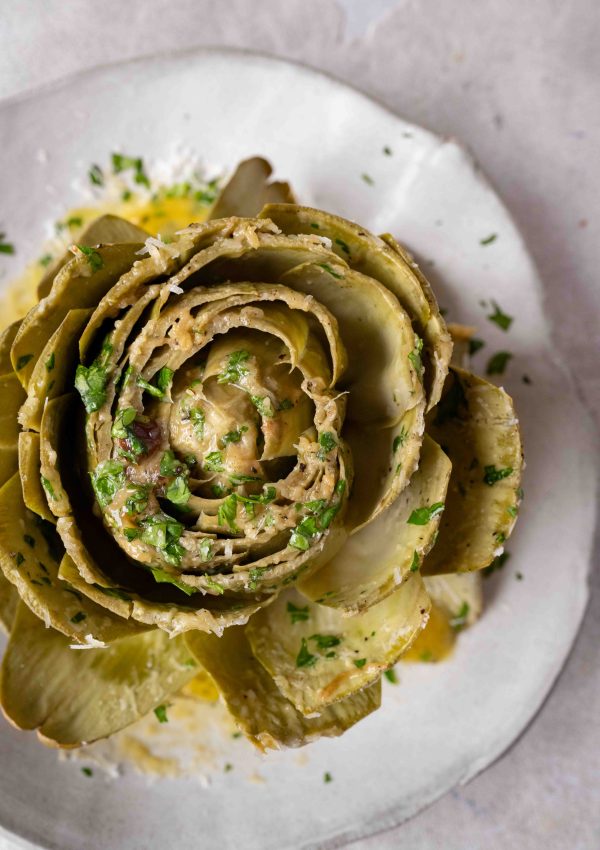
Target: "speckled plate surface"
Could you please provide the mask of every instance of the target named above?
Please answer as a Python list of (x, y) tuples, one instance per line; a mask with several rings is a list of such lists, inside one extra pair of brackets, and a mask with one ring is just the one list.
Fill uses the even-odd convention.
[[(357, 220), (376, 232), (390, 231), (415, 252), (451, 319), (475, 325), (488, 344), (473, 362), (482, 371), (488, 355), (502, 349), (514, 354), (503, 382), (517, 402), (526, 448), (525, 500), (505, 570), (487, 582), (488, 606), (482, 621), (461, 637), (456, 654), (444, 664), (400, 667), (401, 684), (385, 688), (383, 707), (340, 739), (319, 742), (302, 752), (279, 752), (261, 758), (242, 742), (224, 735), (218, 763), (208, 766), (209, 784), (188, 777), (153, 782), (129, 772), (115, 779), (98, 771), (86, 778), (77, 763), (61, 761), (29, 736), (0, 723), (0, 819), (7, 847), (33, 845), (64, 850), (191, 850), (200, 846), (253, 850), (334, 846), (399, 823), (452, 787), (481, 771), (511, 744), (537, 711), (563, 665), (584, 613), (595, 507), (594, 443), (585, 413), (562, 366), (557, 362), (543, 311), (543, 289), (524, 245), (506, 209), (462, 147), (409, 124), (350, 88), (307, 69), (268, 58), (235, 52), (204, 50), (99, 69), (4, 106), (0, 111), (0, 223), (18, 249), (15, 257), (1, 257), (0, 282), (4, 286), (38, 250), (50, 222), (81, 200), (75, 184), (92, 162), (105, 162), (112, 150), (125, 150), (157, 161), (179, 150), (194, 150), (213, 166), (229, 167), (251, 153), (269, 157), (281, 178), (290, 179), (300, 200)], [(516, 319), (507, 334), (486, 319), (491, 298)], [(322, 783), (326, 771), (334, 781)]]

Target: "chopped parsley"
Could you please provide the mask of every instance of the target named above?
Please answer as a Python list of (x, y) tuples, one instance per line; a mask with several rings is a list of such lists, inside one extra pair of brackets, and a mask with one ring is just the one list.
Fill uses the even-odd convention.
[(102, 186), (104, 183), (104, 176), (101, 168), (97, 164), (93, 164), (88, 172), (88, 176), (90, 181), (93, 185)]
[(86, 776), (87, 777), (92, 777), (93, 775), (93, 771), (91, 768), (87, 767), (82, 767), (81, 770), (82, 774)]
[(329, 274), (336, 279), (343, 279), (344, 275), (337, 272), (327, 263), (316, 264), (317, 266), (325, 271)]
[(79, 363), (76, 370), (75, 381), (75, 386), (81, 397), (87, 413), (98, 411), (106, 399), (106, 387), (108, 380), (108, 363), (114, 347), (106, 340), (99, 355), (88, 368)]
[(192, 423), (193, 429), (195, 434), (198, 439), (202, 439), (204, 435), (205, 423), (205, 412), (199, 408), (194, 407), (189, 409), (189, 417)]
[(246, 350), (242, 349), (231, 353), (228, 358), (226, 367), (218, 376), (218, 383), (240, 383), (244, 376), (248, 375), (248, 369), (244, 365), (250, 357), (250, 353)]
[(413, 556), (412, 562), (410, 568), (410, 572), (415, 572), (419, 570), (420, 566), (420, 561), (419, 554), (417, 550), (415, 550)]
[(469, 354), (474, 355), (478, 351), (485, 346), (485, 342), (479, 338), (473, 337), (469, 339)]
[(113, 152), (112, 159), (113, 172), (116, 174), (129, 170), (133, 170), (134, 174), (134, 182), (150, 188), (150, 181), (144, 169), (143, 159), (138, 157), (132, 157)]
[(361, 179), (367, 184), (371, 186), (373, 186), (375, 181), (373, 179), (369, 174), (365, 173), (361, 174)]
[(128, 497), (125, 502), (125, 509), (130, 514), (138, 514), (144, 511), (148, 504), (150, 486), (130, 484), (127, 489)]
[(39, 264), (43, 267), (46, 267), (51, 263), (53, 258), (51, 254), (47, 253), (48, 254), (44, 254), (39, 260)]
[(341, 643), (341, 638), (335, 635), (315, 634), (309, 637), (309, 640), (315, 641), (316, 645), (319, 650), (325, 650), (337, 646)]
[(484, 475), (483, 480), (488, 486), (492, 486), (499, 481), (508, 477), (513, 474), (513, 467), (507, 467), (499, 469), (494, 465), (489, 465), (484, 467)]
[(192, 495), (187, 482), (187, 478), (183, 475), (177, 475), (174, 479), (167, 487), (165, 493), (166, 499), (176, 505), (186, 505), (189, 501)]
[(20, 356), (17, 360), (16, 367), (16, 371), (19, 371), (25, 367), (33, 358), (33, 354), (26, 354)]
[(175, 576), (162, 569), (155, 567), (151, 567), (150, 570), (154, 578), (157, 583), (168, 583), (173, 585), (185, 593), (190, 596), (196, 593), (196, 589), (182, 582)]
[(224, 594), (225, 591), (222, 585), (217, 582), (209, 576), (204, 576), (205, 586), (209, 589), (220, 595)]
[(92, 272), (96, 272), (103, 268), (104, 264), (104, 261), (100, 253), (94, 248), (79, 244), (75, 246), (80, 253), (85, 257)]
[(0, 232), (0, 253), (10, 255), (14, 255), (15, 251), (14, 245), (6, 241), (6, 235), (4, 232)]
[(460, 631), (467, 624), (467, 620), (470, 609), (469, 604), (464, 600), (459, 610), (454, 617), (451, 618), (449, 622), (452, 629), (456, 631)]
[(236, 494), (228, 495), (219, 507), (217, 517), (218, 524), (224, 527), (227, 526), (233, 531), (237, 532), (239, 530), (236, 525), (237, 507), (238, 503)]
[(57, 498), (53, 487), (51, 483), (47, 478), (40, 474), (40, 479), (43, 487), (49, 495), (51, 499), (56, 500)]
[(154, 713), (159, 723), (168, 723), (167, 710), (168, 706), (165, 704), (161, 704), (154, 709)]
[(323, 778), (324, 783), (331, 783), (333, 780), (331, 773), (327, 772), (325, 772)]
[(167, 563), (178, 566), (185, 551), (182, 545), (178, 542), (184, 530), (183, 525), (167, 515), (161, 512), (143, 519), (139, 524), (142, 531), (140, 538), (143, 542), (154, 547), (160, 552)]
[(275, 415), (275, 411), (270, 397), (266, 396), (261, 396), (251, 395), (250, 398), (252, 402), (262, 417), (269, 418), (273, 418)]
[(391, 156), (393, 152), (392, 153), (392, 149), (388, 146), (387, 145), (383, 147), (383, 153), (388, 156)]
[(248, 432), (248, 426), (244, 425), (239, 428), (228, 432), (221, 437), (220, 441), (223, 447), (227, 446), (228, 444), (240, 442), (244, 433)]
[(347, 243), (343, 240), (339, 238), (337, 238), (334, 240), (336, 244), (340, 246), (340, 247), (345, 253), (349, 255), (350, 253), (350, 249)]
[(101, 463), (90, 475), (92, 484), (96, 498), (101, 507), (105, 507), (110, 504), (119, 490), (126, 485), (126, 478), (123, 464), (115, 460), (108, 460)]
[(424, 506), (413, 510), (407, 522), (414, 525), (425, 525), (438, 516), (443, 512), (445, 506), (443, 502), (433, 503), (431, 506)]
[(408, 432), (403, 425), (400, 432), (393, 440), (392, 450), (395, 454), (399, 448), (403, 446), (408, 436)]
[(508, 331), (514, 318), (504, 313), (496, 302), (492, 300), (491, 303), (495, 311), (486, 317), (493, 322), (504, 331)]
[(330, 453), (338, 444), (334, 433), (328, 431), (326, 432), (322, 432), (319, 436), (319, 442), (320, 448), (318, 452), (318, 458), (321, 460), (325, 460), (326, 455)]
[(295, 605), (291, 602), (287, 602), (287, 612), (289, 613), (292, 625), (301, 622), (305, 621), (309, 619), (309, 606), (299, 607)]
[(53, 351), (45, 362), (45, 366), (47, 370), (47, 371), (51, 371), (54, 369), (55, 365), (55, 354)]
[(365, 658), (361, 658), (363, 659), (355, 659), (354, 661), (354, 665), (359, 669), (360, 669), (365, 666), (367, 659)]
[(480, 239), (480, 245), (485, 246), (489, 245), (495, 242), (497, 238), (497, 233), (493, 233), (488, 236), (484, 238)]
[(198, 550), (199, 555), (202, 562), (206, 562), (212, 558), (213, 550), (213, 543), (211, 538), (204, 537), (201, 541), (199, 545)]
[(203, 465), (207, 470), (215, 472), (220, 472), (224, 471), (223, 458), (222, 452), (218, 451), (214, 451), (207, 454), (204, 458)]
[(518, 505), (513, 505), (506, 508), (506, 511), (509, 515), (510, 516), (514, 518), (518, 515), (518, 509), (519, 511)]
[(503, 374), (510, 360), (514, 356), (510, 353), (505, 351), (499, 351), (490, 358), (487, 364), (486, 371), (486, 375)]
[(395, 685), (398, 684), (398, 679), (394, 668), (391, 668), (383, 672), (385, 677), (390, 683)]
[(314, 655), (309, 651), (306, 639), (302, 638), (300, 649), (296, 658), (296, 665), (298, 668), (314, 666), (317, 660), (317, 656)]
[(423, 370), (423, 366), (421, 353), (423, 348), (423, 341), (419, 336), (415, 334), (415, 349), (408, 354), (408, 358), (419, 377), (422, 377)]

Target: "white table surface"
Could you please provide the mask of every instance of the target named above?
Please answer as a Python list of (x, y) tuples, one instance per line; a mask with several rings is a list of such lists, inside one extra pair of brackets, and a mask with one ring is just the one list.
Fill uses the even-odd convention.
[[(84, 68), (155, 52), (210, 44), (246, 47), (295, 59), (328, 71), (370, 93), (408, 119), (463, 141), (473, 152), (512, 211), (538, 265), (548, 293), (548, 312), (554, 320), (556, 345), (573, 370), (588, 408), (600, 423), (600, 35), (600, 2), (594, 0), (332, 0), (2, 0), (0, 7), (0, 98), (13, 96)], [(409, 850), (539, 850), (598, 850), (600, 843), (600, 585), (597, 564), (591, 579), (592, 598), (584, 625), (564, 671), (537, 719), (504, 757), (466, 787), (458, 788), (399, 829), (351, 845), (358, 850), (405, 848)]]

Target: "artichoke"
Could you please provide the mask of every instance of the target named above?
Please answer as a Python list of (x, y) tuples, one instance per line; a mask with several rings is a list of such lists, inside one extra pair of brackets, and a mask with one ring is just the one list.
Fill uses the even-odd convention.
[(166, 701), (202, 669), (211, 676), (241, 730), (260, 747), (302, 744), (321, 735), (338, 735), (381, 704), (381, 675), (403, 656), (427, 622), (432, 596), (443, 601), (454, 576), (488, 566), (512, 529), (518, 511), (521, 445), (512, 402), (505, 392), (451, 362), (453, 344), (428, 283), (409, 254), (388, 234), (378, 238), (356, 224), (325, 212), (296, 205), (286, 184), (269, 184), (264, 160), (244, 163), (213, 206), (212, 217), (164, 242), (111, 215), (97, 221), (40, 285), (40, 302), (0, 338), (3, 409), (0, 413), (0, 519), (0, 617), (11, 634), (2, 665), (1, 703), (8, 720), (60, 746), (76, 746), (109, 735)]

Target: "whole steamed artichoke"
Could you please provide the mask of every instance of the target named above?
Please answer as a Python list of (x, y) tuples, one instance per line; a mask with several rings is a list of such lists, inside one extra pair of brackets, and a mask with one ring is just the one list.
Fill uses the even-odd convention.
[(427, 622), (430, 605), (427, 576), (478, 570), (488, 565), (512, 529), (517, 511), (522, 449), (512, 403), (504, 391), (450, 363), (453, 343), (428, 284), (412, 259), (388, 234), (379, 238), (345, 219), (290, 203), (267, 204), (256, 216), (270, 187), (248, 187), (235, 205), (225, 190), (207, 223), (191, 225), (166, 243), (112, 216), (98, 221), (65, 262), (42, 282), (39, 303), (1, 338), (0, 502), (0, 610), (11, 636), (2, 667), (2, 709), (13, 723), (59, 745), (78, 745), (112, 734), (164, 702), (202, 669), (209, 672), (240, 728), (259, 746), (298, 745), (321, 735), (338, 735), (380, 705), (381, 675), (399, 659)]

